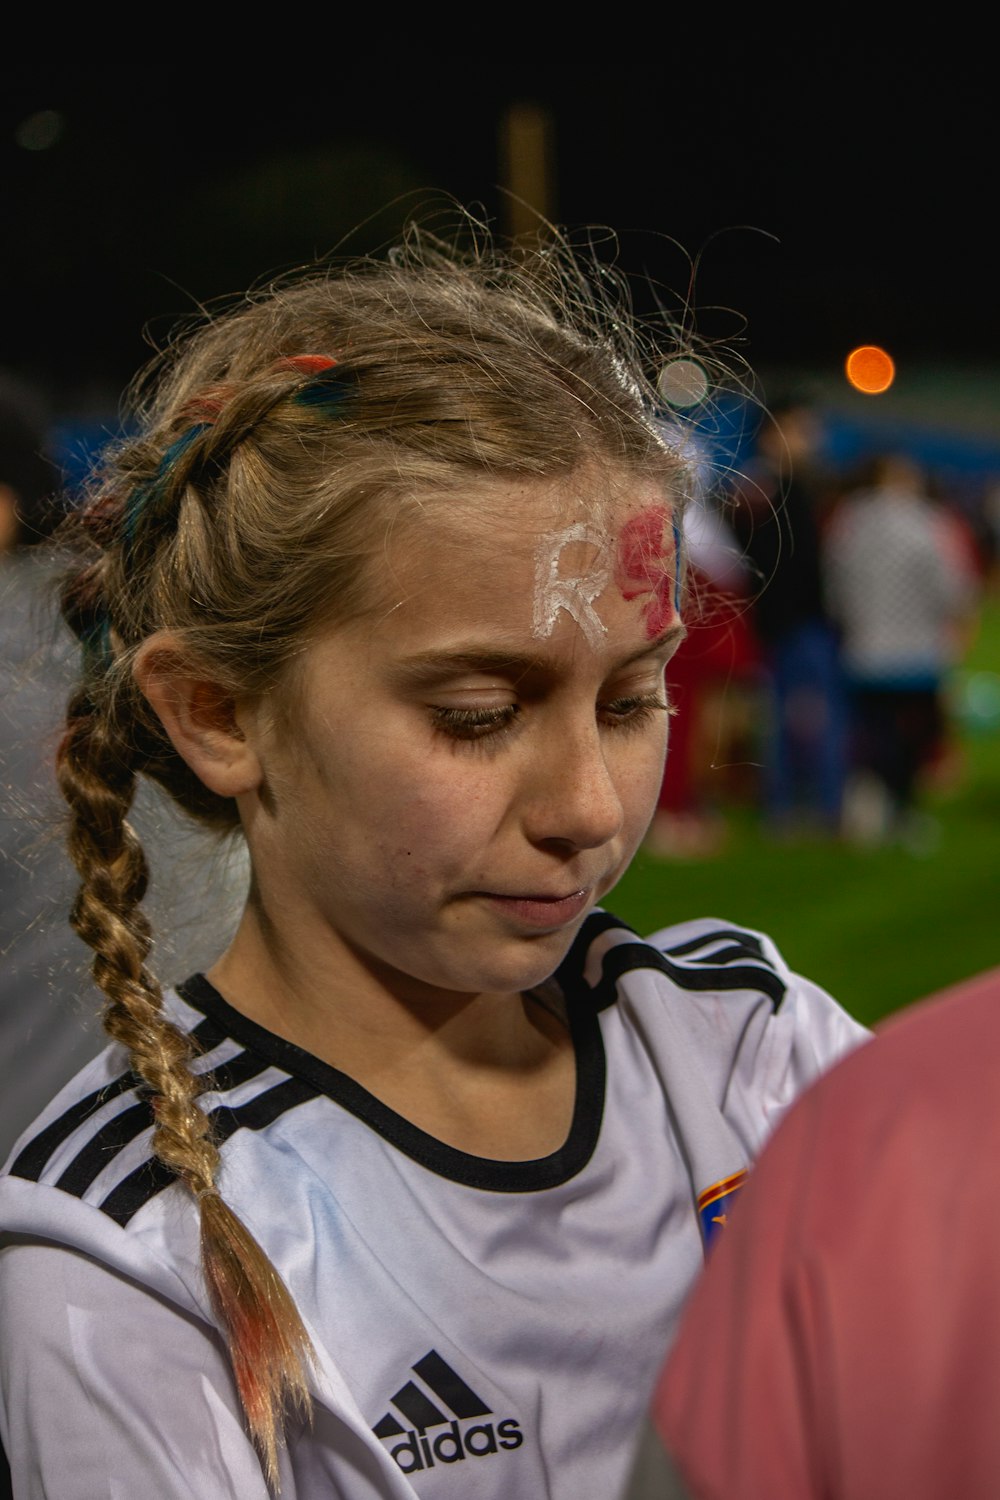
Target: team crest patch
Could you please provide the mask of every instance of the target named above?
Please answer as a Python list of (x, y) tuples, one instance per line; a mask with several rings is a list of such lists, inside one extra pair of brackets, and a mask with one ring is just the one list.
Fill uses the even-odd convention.
[(408, 1474), (442, 1465), (451, 1465), (474, 1458), (483, 1458), (520, 1447), (525, 1440), (519, 1422), (511, 1416), (497, 1419), (491, 1408), (434, 1349), (411, 1367), (411, 1375), (390, 1399), (388, 1412), (372, 1427), (376, 1436), (382, 1440), (401, 1471)]
[(735, 1196), (745, 1184), (748, 1174), (746, 1170), (741, 1170), (706, 1189), (699, 1195), (697, 1207), (699, 1220), (706, 1249), (710, 1246), (714, 1238), (726, 1224), (728, 1211)]

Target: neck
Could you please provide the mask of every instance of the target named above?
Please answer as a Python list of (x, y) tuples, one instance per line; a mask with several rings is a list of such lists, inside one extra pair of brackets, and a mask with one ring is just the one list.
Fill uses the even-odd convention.
[(321, 967), (282, 942), (250, 905), (229, 948), (207, 975), (229, 1003), (254, 1021), (350, 1076), (376, 1097), (417, 1126), (458, 1149), (498, 1159), (528, 1159), (549, 1154), (564, 1142), (571, 1121), (575, 1086), (574, 1058), (565, 1023), (552, 1007), (518, 993), (456, 993), (389, 976), (371, 959), (345, 948), (337, 963)]

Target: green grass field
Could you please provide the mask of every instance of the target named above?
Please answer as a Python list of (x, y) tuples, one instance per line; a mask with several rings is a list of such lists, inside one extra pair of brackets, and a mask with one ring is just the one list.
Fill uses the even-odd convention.
[(961, 755), (961, 772), (950, 787), (929, 790), (923, 803), (935, 823), (934, 837), (919, 855), (898, 847), (863, 849), (818, 840), (779, 844), (767, 838), (754, 812), (738, 805), (725, 809), (731, 830), (723, 853), (711, 859), (659, 860), (642, 851), (606, 904), (642, 932), (693, 916), (719, 916), (767, 931), (775, 938), (791, 966), (822, 984), (853, 1014), (868, 1024), (921, 997), (1000, 962), (1000, 600), (995, 594), (986, 604), (976, 638), (954, 683), (956, 735)]

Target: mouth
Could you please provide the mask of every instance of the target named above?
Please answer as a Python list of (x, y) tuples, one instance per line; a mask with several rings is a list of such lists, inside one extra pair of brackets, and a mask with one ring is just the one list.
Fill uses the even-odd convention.
[(538, 893), (507, 895), (490, 892), (480, 892), (483, 899), (492, 907), (521, 925), (537, 929), (558, 929), (573, 921), (593, 903), (590, 887), (563, 895), (553, 895)]

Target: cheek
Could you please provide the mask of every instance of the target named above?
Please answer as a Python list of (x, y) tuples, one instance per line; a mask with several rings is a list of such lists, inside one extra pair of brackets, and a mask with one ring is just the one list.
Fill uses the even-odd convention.
[(643, 738), (641, 753), (636, 748), (627, 767), (615, 780), (623, 811), (623, 824), (617, 848), (617, 860), (610, 874), (607, 888), (620, 878), (631, 863), (642, 843), (656, 810), (662, 782), (666, 734), (649, 731)]
[(630, 819), (634, 824), (646, 825), (654, 812), (660, 794), (668, 744), (668, 717), (663, 713), (662, 721), (657, 730), (650, 730), (644, 735), (640, 753), (637, 751), (631, 767), (631, 774), (627, 794), (627, 806)]
[(642, 800), (647, 813), (651, 816), (659, 798), (662, 784), (667, 753), (667, 735), (665, 731), (660, 738), (660, 748), (650, 759), (643, 782)]
[(422, 758), (418, 764), (402, 765), (396, 760), (383, 775), (368, 775), (363, 800), (357, 807), (357, 825), (362, 839), (372, 837), (388, 877), (403, 880), (462, 865), (488, 843), (500, 819), (499, 777), (461, 764), (457, 756)]

